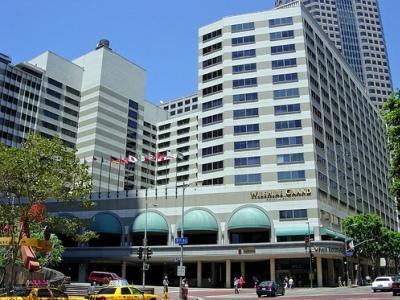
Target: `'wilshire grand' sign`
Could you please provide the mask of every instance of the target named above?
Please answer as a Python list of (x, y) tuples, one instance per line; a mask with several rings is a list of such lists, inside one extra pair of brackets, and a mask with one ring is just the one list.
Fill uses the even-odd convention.
[(250, 192), (251, 199), (262, 199), (281, 198), (292, 198), (297, 197), (310, 196), (312, 192), (310, 188), (306, 188), (304, 189), (289, 189), (273, 191), (264, 191)]

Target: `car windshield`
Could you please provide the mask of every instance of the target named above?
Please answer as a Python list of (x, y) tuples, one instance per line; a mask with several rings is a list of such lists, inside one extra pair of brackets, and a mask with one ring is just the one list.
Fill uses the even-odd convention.
[(116, 288), (105, 288), (101, 289), (98, 293), (99, 294), (114, 294), (116, 290)]
[(390, 278), (376, 278), (375, 281), (390, 281)]
[(12, 290), (12, 295), (22, 297), (27, 297), (29, 294), (31, 290), (29, 289), (17, 289), (13, 291)]
[(264, 281), (259, 284), (261, 286), (268, 286), (274, 283), (272, 282), (274, 281)]

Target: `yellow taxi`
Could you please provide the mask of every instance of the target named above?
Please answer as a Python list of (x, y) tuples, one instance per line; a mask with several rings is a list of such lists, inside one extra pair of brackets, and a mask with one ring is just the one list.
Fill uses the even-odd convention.
[(69, 300), (68, 295), (63, 292), (59, 290), (54, 288), (42, 287), (38, 287), (36, 288), (30, 288), (16, 289), (12, 291), (7, 295), (1, 296), (0, 300)]
[(161, 300), (161, 297), (155, 294), (150, 294), (141, 292), (140, 290), (132, 286), (128, 285), (118, 286), (114, 285), (110, 285), (102, 289), (96, 294), (89, 295), (89, 300)]

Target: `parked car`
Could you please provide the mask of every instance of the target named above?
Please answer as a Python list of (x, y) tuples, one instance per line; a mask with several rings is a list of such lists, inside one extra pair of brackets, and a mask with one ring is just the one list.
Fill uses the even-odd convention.
[(395, 276), (392, 283), (392, 290), (393, 296), (397, 296), (395, 295), (400, 294), (400, 276)]
[(391, 276), (378, 276), (380, 277), (376, 277), (374, 281), (372, 283), (372, 288), (373, 292), (375, 292), (379, 290), (382, 291), (391, 291), (392, 287), (393, 279)]
[(260, 281), (256, 286), (256, 292), (258, 297), (267, 296), (276, 296), (277, 294), (282, 295), (286, 294), (285, 293), (285, 289), (283, 285), (274, 281)]
[(140, 290), (132, 286), (109, 286), (102, 289), (96, 294), (88, 296), (90, 300), (117, 300), (121, 299), (128, 300), (161, 300), (161, 297), (155, 294), (150, 294), (141, 292)]
[(121, 279), (117, 274), (110, 272), (97, 271), (93, 271), (89, 274), (88, 278), (88, 282), (92, 283), (101, 284), (110, 284), (108, 283), (112, 280), (117, 280)]
[(10, 292), (6, 295), (0, 297), (0, 300), (10, 300), (8, 299), (21, 300), (27, 299), (34, 300), (45, 300), (49, 299), (60, 300), (68, 300), (68, 295), (57, 289), (45, 287), (36, 287), (34, 288), (26, 288), (16, 289)]

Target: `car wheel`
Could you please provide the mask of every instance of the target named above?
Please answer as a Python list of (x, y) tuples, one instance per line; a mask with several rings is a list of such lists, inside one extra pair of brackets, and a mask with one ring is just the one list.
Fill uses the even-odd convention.
[(397, 296), (397, 293), (393, 291), (393, 296)]
[(284, 296), (285, 294), (285, 290), (283, 288), (282, 291), (281, 295)]
[(373, 289), (374, 294), (376, 291), (376, 289)]
[(274, 292), (270, 294), (272, 295), (270, 296), (275, 297), (276, 295), (276, 293)]

